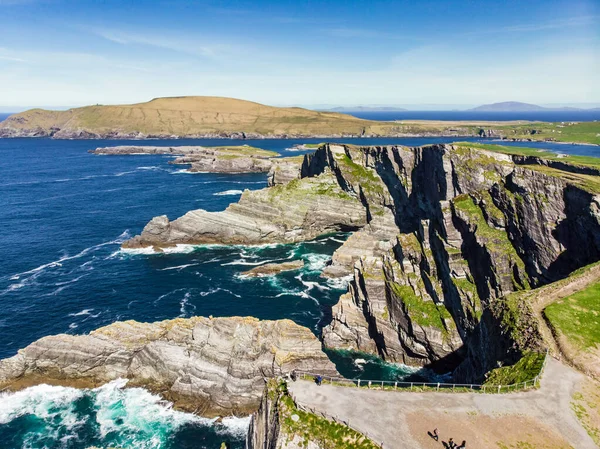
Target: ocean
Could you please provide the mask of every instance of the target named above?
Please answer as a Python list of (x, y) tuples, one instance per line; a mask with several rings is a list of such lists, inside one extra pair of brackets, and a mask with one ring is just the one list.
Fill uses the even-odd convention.
[(348, 114), (362, 119), (388, 121), (399, 120), (425, 120), (448, 121), (507, 121), (520, 120), (554, 122), (591, 121), (600, 120), (600, 110), (594, 111), (544, 111), (522, 112), (490, 112), (468, 111), (344, 111)]
[[(100, 156), (89, 154), (88, 150), (111, 145), (222, 145), (231, 142), (222, 140), (177, 140), (127, 141), (27, 139), (0, 139), (0, 283), (0, 358), (8, 357), (38, 338), (56, 333), (81, 334), (119, 320), (156, 321), (175, 317), (252, 315), (262, 319), (288, 318), (318, 333), (331, 317), (331, 308), (345, 288), (344, 283), (325, 280), (318, 274), (347, 235), (327, 235), (306, 243), (253, 247), (231, 246), (203, 246), (166, 254), (133, 254), (120, 251), (120, 243), (140, 232), (153, 216), (165, 214), (174, 219), (191, 209), (222, 210), (237, 200), (244, 189), (259, 189), (266, 186), (266, 174), (186, 174), (184, 167), (168, 164), (172, 157), (158, 155)], [(220, 423), (173, 410), (155, 396), (140, 388), (126, 389), (120, 380), (90, 391), (40, 385), (17, 393), (0, 393), (0, 448), (55, 448), (82, 449), (93, 445), (151, 449), (184, 448), (218, 448), (222, 441), (228, 441), (232, 448), (242, 448), (248, 418), (230, 418)], [(367, 364), (355, 365), (353, 354), (331, 353), (341, 373), (351, 377), (397, 379), (423, 374), (404, 367), (384, 364), (372, 357), (365, 357)], [(240, 276), (243, 271), (268, 261), (300, 259), (305, 261), (304, 269), (271, 277), (247, 279)], [(289, 149), (296, 143), (318, 142), (322, 139), (295, 140), (249, 140), (242, 142), (287, 155), (300, 154)], [(454, 140), (445, 138), (406, 138), (398, 139), (337, 139), (347, 143), (420, 145)], [(527, 142), (528, 146), (573, 154), (600, 155), (598, 147)]]

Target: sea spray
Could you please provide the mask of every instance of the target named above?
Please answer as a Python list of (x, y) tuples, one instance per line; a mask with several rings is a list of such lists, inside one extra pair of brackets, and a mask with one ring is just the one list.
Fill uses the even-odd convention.
[(101, 447), (120, 447), (136, 449), (173, 449), (181, 447), (192, 447), (203, 449), (218, 447), (222, 441), (227, 441), (235, 448), (242, 448), (250, 418), (227, 417), (220, 422), (175, 410), (170, 403), (142, 388), (125, 388), (127, 380), (118, 379), (95, 389), (78, 389), (66, 387), (43, 385), (34, 386), (18, 392), (0, 394), (0, 439), (6, 447), (46, 448), (76, 448), (94, 445)]

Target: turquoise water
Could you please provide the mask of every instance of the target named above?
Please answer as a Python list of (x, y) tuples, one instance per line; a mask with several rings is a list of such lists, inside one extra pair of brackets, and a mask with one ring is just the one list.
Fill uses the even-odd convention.
[[(242, 190), (266, 187), (265, 174), (230, 175), (186, 174), (180, 166), (169, 165), (169, 156), (94, 156), (87, 151), (100, 146), (125, 144), (170, 145), (224, 145), (224, 140), (133, 141), (62, 141), (46, 139), (0, 139), (0, 264), (0, 358), (10, 357), (37, 338), (56, 333), (81, 334), (118, 320), (154, 321), (177, 317), (249, 315), (264, 319), (288, 318), (318, 333), (331, 317), (331, 308), (345, 288), (343, 283), (322, 279), (319, 274), (345, 235), (324, 236), (303, 244), (255, 247), (213, 246), (190, 248), (171, 254), (131, 254), (120, 252), (120, 243), (138, 233), (153, 216), (165, 214), (174, 219), (191, 209), (222, 210), (238, 199)], [(142, 389), (123, 390), (118, 383), (97, 390), (83, 391), (54, 387), (35, 387), (20, 393), (0, 396), (0, 448), (86, 448), (92, 445), (149, 448), (216, 448), (224, 440), (241, 449), (246, 420), (234, 420), (220, 424), (175, 411)], [(345, 354), (333, 354), (341, 372), (350, 377), (397, 379), (414, 374), (405, 368), (386, 365), (374, 358)], [(246, 279), (240, 276), (243, 271), (268, 261), (277, 262), (301, 258), (305, 261), (305, 268), (271, 277)], [(339, 139), (349, 143), (418, 145), (454, 140), (452, 139)], [(286, 149), (306, 141), (282, 140), (244, 141), (286, 155), (299, 154)], [(543, 144), (530, 145), (583, 155), (599, 151), (595, 147)]]

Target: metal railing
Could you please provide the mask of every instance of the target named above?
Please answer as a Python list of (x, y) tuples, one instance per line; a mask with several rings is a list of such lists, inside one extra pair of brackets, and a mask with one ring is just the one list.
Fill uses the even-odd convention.
[(372, 389), (376, 390), (397, 391), (414, 391), (418, 392), (429, 391), (473, 392), (498, 394), (525, 390), (538, 387), (544, 370), (547, 364), (548, 350), (544, 354), (544, 360), (539, 372), (533, 379), (523, 382), (507, 385), (464, 384), (455, 383), (433, 382), (413, 382), (395, 381), (350, 379), (338, 377), (325, 376), (315, 373), (300, 371), (295, 372), (301, 379), (308, 380), (315, 380), (319, 375), (322, 383), (340, 386)]

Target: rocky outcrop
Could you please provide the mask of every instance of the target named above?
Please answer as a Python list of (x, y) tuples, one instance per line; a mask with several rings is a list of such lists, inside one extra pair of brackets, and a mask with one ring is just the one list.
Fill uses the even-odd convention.
[(45, 337), (20, 350), (16, 356), (0, 361), (0, 386), (11, 388), (49, 381), (71, 385), (83, 381), (96, 386), (121, 377), (129, 379), (129, 385), (140, 385), (160, 393), (181, 408), (209, 416), (232, 413), (247, 413), (257, 408), (265, 385), (265, 379), (287, 374), (295, 369), (336, 374), (335, 368), (321, 349), (321, 344), (309, 330), (288, 320), (263, 321), (253, 318), (195, 318), (177, 319), (154, 323), (141, 323), (133, 321), (117, 322), (92, 332), (88, 335), (60, 335)]
[(207, 212), (203, 210), (194, 210), (171, 222), (166, 216), (156, 217), (146, 225), (141, 234), (123, 244), (124, 248), (154, 247), (158, 248), (172, 246), (178, 244), (254, 244), (296, 242), (312, 239), (322, 234), (343, 231), (355, 230), (365, 225), (367, 219), (365, 209), (359, 198), (343, 190), (331, 174), (324, 174), (320, 176), (295, 180), (286, 184), (255, 191), (244, 191), (238, 203), (232, 204), (223, 212)]
[(274, 275), (281, 272), (288, 271), (298, 270), (304, 266), (304, 260), (295, 260), (297, 261), (292, 261), (280, 263), (269, 263), (262, 265), (256, 267), (250, 270), (243, 272), (242, 275), (249, 277), (258, 277)]
[(126, 155), (155, 154), (172, 155), (176, 158), (168, 163), (175, 164), (189, 165), (188, 172), (233, 173), (257, 173), (278, 172), (282, 171), (286, 173), (293, 170), (297, 173), (301, 162), (295, 158), (278, 158), (278, 153), (244, 145), (242, 146), (209, 147), (177, 146), (166, 147), (144, 146), (122, 146), (98, 148), (90, 153), (101, 155)]

